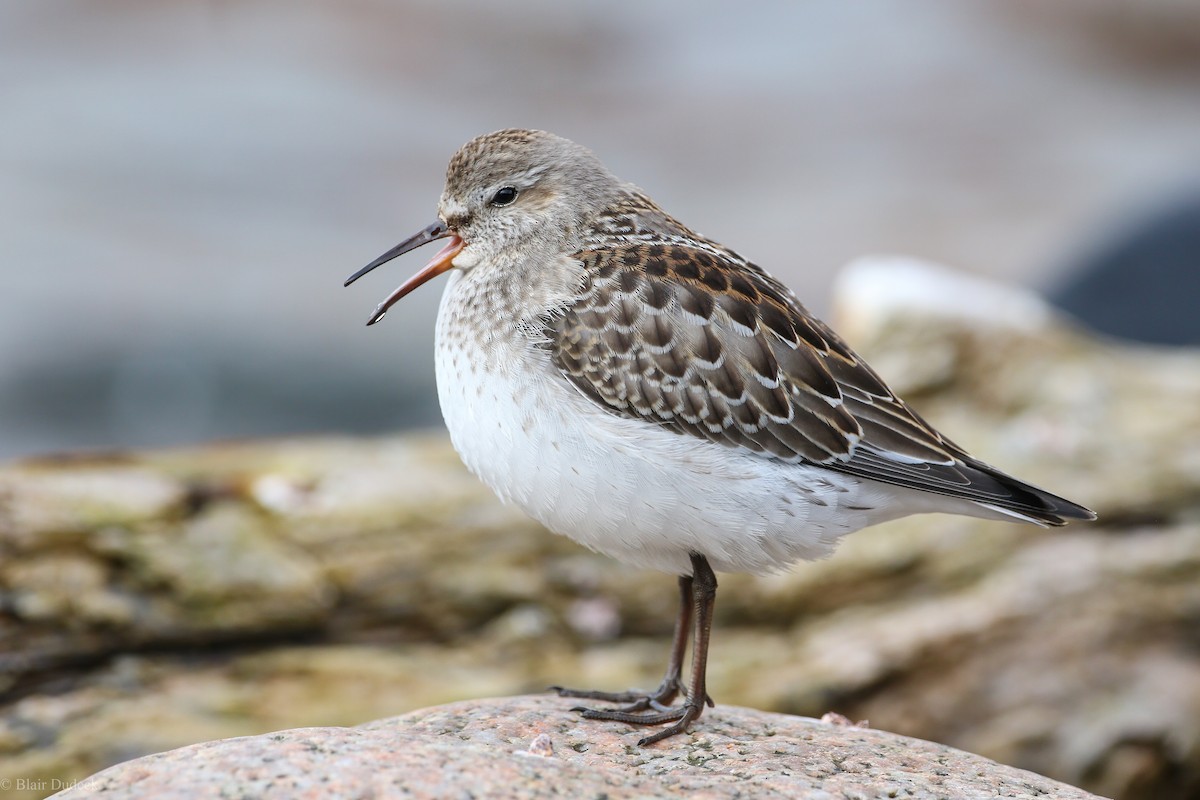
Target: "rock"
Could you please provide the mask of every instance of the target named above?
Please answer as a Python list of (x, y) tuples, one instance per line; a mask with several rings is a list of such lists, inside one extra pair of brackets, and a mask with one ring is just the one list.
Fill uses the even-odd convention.
[[(467, 474), (441, 439), (415, 437), (371, 443), (343, 440), (263, 444), (229, 444), (196, 450), (16, 464), (0, 470), (0, 597), (7, 614), (0, 616), (0, 691), (55, 668), (101, 658), (133, 648), (198, 645), (246, 639), (279, 638), (336, 626), (345, 631), (385, 621), (444, 632), (472, 628), (491, 618), (497, 605), (538, 596), (543, 585), (534, 566), (547, 550), (537, 539), (506, 536), (510, 530), (535, 531), (535, 526), (513, 511), (499, 510), (490, 493)], [(478, 552), (485, 558), (457, 569), (437, 554), (446, 549)], [(489, 554), (509, 565), (508, 571), (490, 569)], [(525, 575), (513, 571), (522, 563), (530, 565)]]
[(864, 728), (726, 706), (708, 711), (696, 731), (645, 749), (632, 745), (641, 734), (623, 725), (583, 721), (569, 710), (574, 701), (539, 696), (459, 703), (427, 709), (353, 728), (307, 728), (203, 743), (130, 761), (99, 773), (54, 796), (66, 800), (99, 796), (120, 800), (235, 797), (284, 798), (434, 798), (475, 796), (517, 798), (584, 797), (632, 798), (693, 796), (724, 798), (780, 796), (817, 800), (885, 798), (1046, 798), (1085, 800), (1093, 795), (1037, 775), (941, 745)]
[(179, 511), (186, 501), (186, 488), (158, 471), (141, 466), (132, 457), (121, 456), (51, 460), (13, 465), (0, 474), (0, 540), (7, 547), (35, 546), (82, 539), (103, 527), (130, 525), (157, 520)]

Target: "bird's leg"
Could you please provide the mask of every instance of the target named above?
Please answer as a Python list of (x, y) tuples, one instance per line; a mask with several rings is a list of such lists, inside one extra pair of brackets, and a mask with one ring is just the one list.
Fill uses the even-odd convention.
[[(663, 724), (673, 718), (675, 723), (638, 741), (639, 746), (649, 745), (686, 731), (691, 722), (700, 717), (706, 704), (712, 706), (713, 702), (706, 692), (706, 669), (717, 585), (716, 577), (704, 556), (693, 552), (691, 557), (693, 565), (693, 593), (695, 628), (693, 644), (691, 681), (684, 701), (679, 709), (673, 709), (667, 719), (662, 719)], [(643, 719), (638, 724), (661, 724)]]
[(660, 707), (649, 713), (639, 713), (645, 706), (611, 710), (581, 709), (585, 719), (609, 720), (641, 725), (658, 725), (673, 723), (661, 730), (640, 740), (639, 746), (651, 744), (684, 732), (691, 723), (701, 715), (705, 706), (713, 704), (706, 691), (706, 666), (717, 584), (716, 578), (704, 556), (692, 553), (693, 575), (691, 585), (692, 614), (695, 624), (693, 645), (691, 681), (683, 703), (675, 707)]
[(678, 581), (680, 594), (679, 610), (675, 622), (669, 663), (660, 686), (652, 692), (633, 690), (622, 692), (608, 692), (570, 689), (556, 686), (550, 688), (560, 696), (609, 702), (631, 704), (619, 710), (625, 712), (632, 712), (655, 708), (664, 711), (683, 689), (681, 678), (683, 660), (687, 644), (692, 615), (693, 600), (692, 595), (693, 578), (689, 576), (680, 576)]

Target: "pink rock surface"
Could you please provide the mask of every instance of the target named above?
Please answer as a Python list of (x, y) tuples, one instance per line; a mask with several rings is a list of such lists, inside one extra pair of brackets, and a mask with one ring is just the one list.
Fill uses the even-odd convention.
[(624, 725), (583, 721), (570, 711), (573, 701), (547, 696), (529, 696), (441, 705), (354, 728), (307, 728), (201, 743), (115, 765), (55, 796), (67, 800), (86, 798), (406, 798), (489, 797), (520, 798), (746, 797), (837, 798), (1053, 798), (1081, 800), (1095, 796), (1043, 777), (944, 746), (871, 729), (725, 706), (709, 710), (692, 732), (645, 749), (634, 745), (641, 734)]

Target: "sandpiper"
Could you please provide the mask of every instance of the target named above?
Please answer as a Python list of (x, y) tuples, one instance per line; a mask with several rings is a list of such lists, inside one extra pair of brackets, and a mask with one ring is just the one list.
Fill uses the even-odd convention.
[[(587, 718), (663, 727), (638, 742), (643, 746), (682, 733), (712, 702), (706, 691), (705, 670), (717, 583), (713, 571), (768, 573), (830, 553), (842, 536), (869, 525), (916, 513), (944, 512), (1054, 526), (1095, 518), (1094, 512), (1007, 475), (969, 455), (919, 417), (831, 329), (810, 314), (781, 282), (737, 253), (688, 229), (634, 186), (613, 176), (589, 149), (544, 131), (509, 129), (474, 138), (451, 157), (436, 221), (350, 276), (347, 285), (376, 267), (433, 240), (449, 240), (431, 262), (379, 304), (367, 324), (378, 322), (395, 302), (440, 273), (450, 272), (436, 323), (436, 373), (440, 405), (454, 446), (468, 467), (505, 501), (512, 501), (551, 530), (635, 567), (656, 569), (678, 575), (680, 602), (667, 671), (659, 688), (648, 692), (556, 691), (566, 696), (623, 704), (621, 708), (577, 708)], [(681, 680), (690, 628), (693, 645), (689, 682)]]

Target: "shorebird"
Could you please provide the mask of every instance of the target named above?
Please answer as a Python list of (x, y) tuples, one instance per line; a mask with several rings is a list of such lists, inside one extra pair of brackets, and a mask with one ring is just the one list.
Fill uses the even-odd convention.
[[(468, 468), (499, 494), (553, 531), (635, 567), (661, 570), (678, 576), (680, 602), (666, 674), (659, 688), (646, 692), (580, 691), (554, 687), (561, 695), (619, 704), (618, 708), (577, 708), (586, 718), (662, 727), (638, 742), (644, 746), (684, 732), (711, 702), (706, 690), (706, 667), (717, 585), (714, 572), (772, 573), (796, 562), (828, 555), (842, 536), (870, 525), (916, 513), (943, 512), (1053, 526), (1096, 518), (1092, 511), (1005, 474), (966, 453), (912, 411), (836, 333), (808, 312), (788, 288), (754, 263), (675, 220), (635, 186), (617, 178), (585, 147), (544, 131), (508, 129), (481, 136), (465, 144), (449, 161), (436, 221), (351, 275), (346, 285), (386, 262), (434, 240), (449, 240), (429, 263), (378, 305), (367, 324), (377, 323), (394, 303), (435, 276), (450, 272), (436, 323), (436, 372), (439, 401), (452, 442)], [(692, 643), (690, 679), (681, 678), (690, 632)]]

